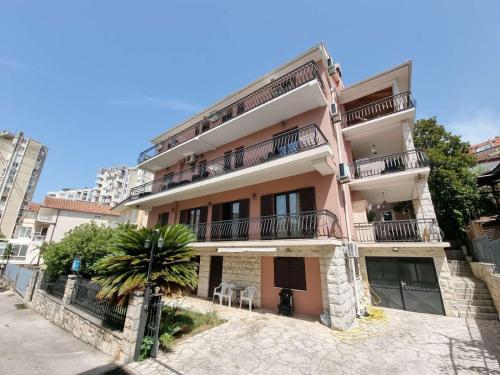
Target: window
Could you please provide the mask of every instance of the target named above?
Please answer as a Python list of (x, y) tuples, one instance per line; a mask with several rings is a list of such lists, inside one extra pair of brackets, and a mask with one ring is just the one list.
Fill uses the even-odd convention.
[(32, 227), (21, 226), (18, 237), (21, 238), (29, 238), (31, 237)]
[(28, 246), (29, 245), (24, 245), (14, 244), (12, 250), (12, 256), (17, 257), (25, 257), (27, 252)]
[(275, 287), (282, 288), (287, 288), (306, 291), (305, 263), (304, 258), (298, 257), (274, 257), (274, 281)]
[(163, 226), (168, 225), (169, 215), (168, 211), (163, 213), (160, 213), (158, 216), (158, 225)]

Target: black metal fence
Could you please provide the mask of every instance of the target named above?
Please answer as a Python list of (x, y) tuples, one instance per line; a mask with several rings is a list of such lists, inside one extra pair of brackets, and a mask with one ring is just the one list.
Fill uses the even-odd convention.
[(491, 241), (487, 236), (478, 238), (472, 240), (472, 253), (474, 260), (478, 261), (478, 262), (495, 264), (496, 268), (494, 273), (500, 273), (500, 239), (498, 239)]
[(251, 218), (203, 223), (189, 226), (197, 236), (198, 241), (251, 240), (280, 239), (319, 238), (326, 238), (335, 237), (335, 228), (338, 222), (336, 215), (327, 210), (319, 210), (283, 215), (274, 215)]
[(423, 152), (419, 150), (412, 150), (410, 151), (373, 158), (361, 159), (349, 165), (351, 178), (357, 179), (409, 170), (429, 166), (429, 160)]
[(349, 127), (355, 125), (380, 117), (414, 107), (414, 102), (409, 91), (378, 100), (373, 102), (348, 111), (341, 115), (341, 123), (343, 128)]
[(316, 66), (315, 62), (311, 61), (301, 66), (257, 90), (245, 97), (220, 110), (213, 114), (208, 118), (204, 119), (144, 151), (139, 155), (138, 164), (147, 160), (195, 137), (251, 110), (291, 91), (315, 79), (317, 79), (321, 88), (326, 96), (327, 94), (325, 85)]
[(49, 275), (44, 275), (41, 283), (40, 288), (47, 293), (57, 298), (62, 299), (64, 295), (65, 290), (67, 281), (67, 276), (50, 277)]
[(257, 165), (326, 144), (327, 142), (325, 137), (317, 126), (313, 124), (301, 128), (288, 131), (265, 141), (246, 147), (207, 162), (198, 164), (197, 166), (188, 168), (176, 173), (169, 174), (161, 178), (131, 189), (129, 200), (134, 200), (148, 195), (155, 194), (182, 186), (230, 173), (239, 170)]
[(355, 231), (357, 242), (440, 242), (441, 238), (440, 229), (435, 219), (412, 219), (410, 220), (394, 220), (390, 221), (355, 224)]
[(158, 352), (159, 346), (159, 333), (161, 322), (161, 316), (164, 303), (161, 301), (162, 296), (156, 294), (151, 296), (149, 301), (147, 305), (148, 307), (147, 318), (144, 333), (144, 337), (148, 337), (153, 338), (154, 342), (151, 349), (150, 356), (154, 358), (156, 357)]
[(127, 305), (118, 305), (106, 299), (101, 299), (97, 298), (97, 295), (101, 289), (98, 285), (92, 283), (88, 280), (82, 279), (78, 279), (75, 283), (71, 300), (71, 304), (100, 320), (102, 324), (112, 329), (123, 331), (127, 309)]

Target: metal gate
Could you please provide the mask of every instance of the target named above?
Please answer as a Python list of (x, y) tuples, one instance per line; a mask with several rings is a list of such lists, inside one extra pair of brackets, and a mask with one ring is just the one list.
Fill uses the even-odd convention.
[(379, 302), (380, 306), (410, 311), (444, 315), (444, 309), (434, 263), (432, 258), (401, 258), (379, 257), (366, 257), (366, 262), (369, 281), (374, 302)]
[[(161, 301), (162, 295), (156, 294), (149, 295), (146, 291), (144, 310), (141, 314), (138, 339), (134, 356), (135, 360), (139, 359), (141, 355), (144, 357), (156, 357), (159, 349), (159, 332), (161, 324), (161, 315), (163, 306), (163, 302)], [(148, 350), (148, 352), (144, 354), (143, 350)]]
[(29, 283), (33, 274), (33, 270), (26, 268), (13, 264), (7, 264), (5, 268), (5, 274), (4, 272), (5, 277), (15, 284), (15, 289), (20, 295), (24, 297)]

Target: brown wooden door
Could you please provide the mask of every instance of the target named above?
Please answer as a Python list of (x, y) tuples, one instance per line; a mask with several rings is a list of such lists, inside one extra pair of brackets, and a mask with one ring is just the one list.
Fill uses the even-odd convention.
[(213, 296), (214, 289), (221, 284), (222, 280), (223, 256), (211, 256), (210, 268), (209, 283), (209, 291), (208, 296), (211, 297)]

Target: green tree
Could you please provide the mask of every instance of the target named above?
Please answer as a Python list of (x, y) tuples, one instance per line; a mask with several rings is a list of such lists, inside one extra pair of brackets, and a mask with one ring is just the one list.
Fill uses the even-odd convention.
[(188, 226), (180, 225), (171, 225), (157, 228), (160, 234), (156, 234), (154, 228), (145, 228), (137, 229), (130, 227), (117, 233), (111, 246), (112, 254), (105, 257), (97, 262), (96, 269), (98, 274), (93, 279), (97, 284), (101, 285), (102, 289), (99, 295), (102, 298), (111, 298), (123, 302), (129, 294), (137, 290), (144, 290), (146, 285), (148, 268), (150, 256), (150, 249), (145, 247), (146, 240), (156, 240), (159, 235), (163, 238), (164, 244), (162, 248), (156, 250), (151, 277), (155, 287), (159, 287), (161, 292), (166, 294), (187, 288), (194, 288), (197, 283), (197, 264), (190, 260), (193, 254), (189, 244), (197, 239)]
[(450, 133), (433, 118), (418, 120), (415, 125), (414, 139), (415, 147), (423, 150), (430, 160), (431, 170), (428, 182), (440, 228), (445, 232), (447, 240), (463, 238), (463, 230), (470, 220), (477, 216), (480, 197), (476, 181), (476, 175), (472, 170), (475, 164), (475, 158), (468, 153), (469, 143), (462, 141), (460, 136)]
[(93, 223), (78, 226), (68, 232), (60, 242), (45, 243), (40, 247), (41, 255), (46, 266), (46, 271), (49, 275), (54, 276), (70, 273), (72, 260), (76, 256), (80, 256), (82, 261), (81, 272), (82, 276), (89, 277), (95, 275), (95, 264), (97, 260), (109, 254), (111, 240), (115, 232), (121, 230), (121, 228), (115, 229)]

